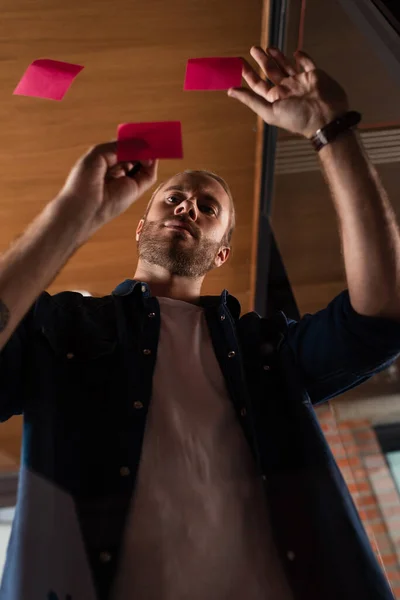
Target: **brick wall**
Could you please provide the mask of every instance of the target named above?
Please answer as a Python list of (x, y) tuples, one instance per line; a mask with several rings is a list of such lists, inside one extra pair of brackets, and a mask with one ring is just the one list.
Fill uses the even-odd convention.
[(400, 600), (400, 497), (370, 422), (366, 418), (348, 421), (337, 421), (333, 408), (329, 403), (317, 408), (316, 412), (325, 435), (348, 486), (361, 517), (373, 548), (383, 569), (386, 573), (396, 599)]

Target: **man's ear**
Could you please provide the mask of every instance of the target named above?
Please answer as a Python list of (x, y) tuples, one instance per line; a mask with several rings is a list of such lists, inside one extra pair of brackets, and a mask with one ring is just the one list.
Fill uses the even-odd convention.
[(215, 259), (215, 265), (217, 268), (221, 266), (228, 260), (230, 253), (230, 247), (222, 246), (219, 250), (219, 251)]
[(144, 219), (140, 219), (140, 220), (137, 226), (136, 231), (136, 241), (138, 241), (140, 236), (140, 234), (143, 228), (144, 223)]

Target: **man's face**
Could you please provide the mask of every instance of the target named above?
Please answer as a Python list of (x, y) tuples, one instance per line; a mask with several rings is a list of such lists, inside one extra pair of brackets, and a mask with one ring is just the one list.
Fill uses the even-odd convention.
[(166, 269), (172, 274), (184, 277), (201, 277), (214, 267), (220, 266), (228, 259), (229, 249), (223, 242), (230, 223), (231, 203), (229, 196), (219, 182), (207, 175), (191, 174), (181, 174), (175, 176), (163, 185), (154, 197), (146, 218), (139, 223), (137, 234), (139, 257), (150, 263), (158, 265)]

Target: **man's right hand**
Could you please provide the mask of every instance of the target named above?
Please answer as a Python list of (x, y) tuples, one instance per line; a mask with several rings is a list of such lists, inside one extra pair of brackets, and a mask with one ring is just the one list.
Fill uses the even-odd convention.
[(85, 221), (88, 228), (87, 232), (87, 238), (104, 225), (124, 212), (156, 182), (157, 176), (158, 161), (140, 161), (141, 165), (140, 171), (131, 177), (126, 174), (133, 168), (133, 163), (119, 163), (117, 159), (117, 142), (110, 142), (93, 147), (90, 151), (79, 160), (71, 171), (64, 186), (56, 199), (63, 204), (65, 209), (73, 211), (78, 221)]
[(126, 175), (133, 168), (133, 163), (117, 163), (117, 143), (113, 142), (96, 146), (80, 159), (72, 170), (63, 188), (53, 201), (49, 202), (26, 230), (6, 252), (2, 254), (0, 262), (0, 352), (5, 345), (37, 297), (49, 286), (61, 269), (80, 246), (86, 242), (96, 230), (122, 213), (156, 182), (157, 161), (141, 161), (141, 167), (138, 173), (132, 177)]

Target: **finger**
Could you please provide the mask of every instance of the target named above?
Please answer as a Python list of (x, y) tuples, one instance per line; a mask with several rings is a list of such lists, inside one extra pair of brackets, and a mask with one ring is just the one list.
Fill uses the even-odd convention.
[(117, 154), (117, 141), (96, 145), (92, 147), (86, 154), (82, 156), (74, 166), (73, 171), (91, 173), (91, 177), (109, 178), (109, 170), (115, 168), (118, 163)]
[(272, 105), (264, 99), (258, 94), (252, 90), (244, 88), (231, 88), (227, 91), (229, 96), (235, 98), (248, 107), (265, 121), (270, 124), (273, 124), (272, 121), (273, 116)]
[(100, 144), (93, 147), (87, 152), (84, 158), (87, 162), (91, 160), (96, 161), (100, 157), (102, 157), (106, 163), (108, 168), (110, 168), (117, 164), (117, 141), (115, 140), (110, 142)]
[(108, 174), (113, 175), (117, 173), (122, 172), (122, 174), (124, 174), (130, 171), (133, 167), (133, 163), (124, 161), (125, 162), (120, 162), (115, 165), (109, 169), (108, 170)]
[(294, 67), (290, 61), (283, 52), (276, 48), (272, 47), (267, 49), (267, 53), (272, 56), (275, 61), (282, 71), (288, 75), (286, 76), (294, 76), (298, 74), (298, 69)]
[(154, 161), (154, 159), (148, 159), (140, 161), (143, 166), (146, 167), (151, 167), (153, 165)]
[(134, 179), (137, 183), (139, 187), (150, 187), (157, 179), (159, 160), (149, 160), (147, 161), (141, 161), (141, 168), (134, 177)]
[(315, 63), (308, 54), (307, 54), (303, 51), (296, 51), (295, 54), (295, 58), (296, 62), (305, 72), (309, 72), (316, 69), (317, 68)]
[(117, 178), (124, 177), (126, 173), (125, 172), (124, 168), (119, 165), (116, 165), (116, 166), (107, 172), (106, 178)]
[(281, 84), (271, 88), (266, 97), (266, 100), (271, 104), (279, 100), (283, 100), (292, 96), (293, 96), (292, 90), (285, 85)]
[(142, 165), (140, 162), (136, 162), (130, 169), (126, 171), (126, 175), (131, 178), (134, 178), (137, 173), (139, 172), (142, 167)]
[(273, 57), (269, 55), (260, 47), (254, 46), (250, 50), (251, 55), (260, 67), (269, 80), (274, 84), (278, 84), (286, 77), (289, 75), (278, 65)]
[(125, 174), (129, 177), (133, 179), (137, 179), (137, 175), (140, 171), (148, 169), (146, 170), (148, 171), (154, 165), (155, 161), (154, 159), (145, 159), (147, 160), (137, 161), (135, 164), (129, 163), (131, 168), (125, 171)]
[(269, 90), (271, 86), (268, 82), (260, 77), (260, 76), (247, 61), (243, 58), (243, 65), (242, 74), (243, 78), (250, 88), (261, 96), (265, 97)]

